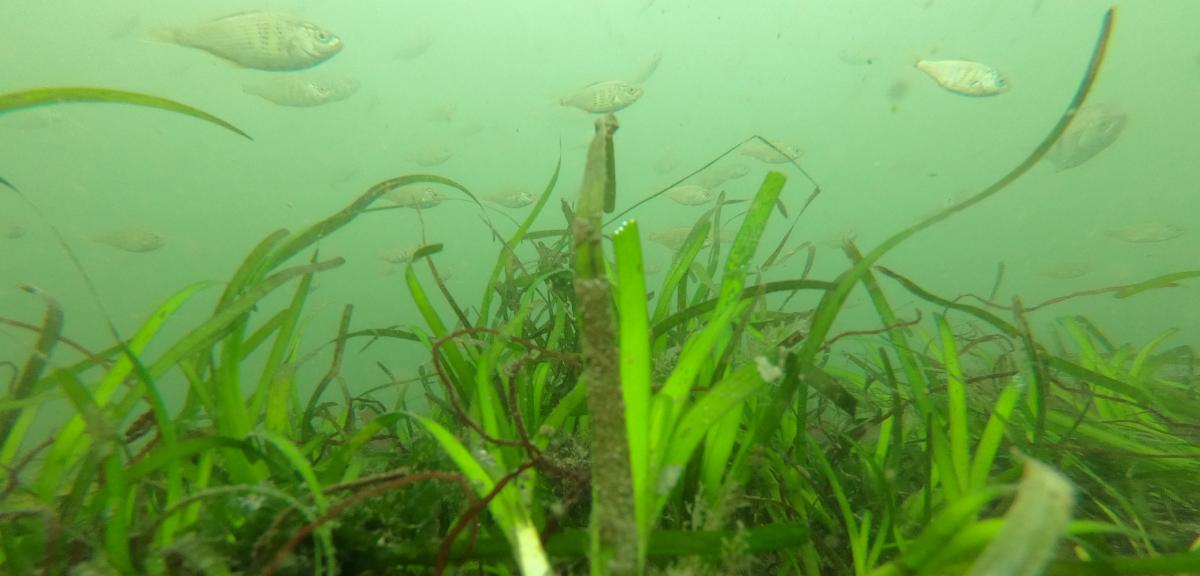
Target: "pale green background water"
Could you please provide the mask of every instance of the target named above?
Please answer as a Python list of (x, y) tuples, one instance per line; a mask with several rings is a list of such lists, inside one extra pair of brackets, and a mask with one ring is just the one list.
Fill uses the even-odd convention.
[[(619, 205), (629, 205), (754, 133), (801, 145), (804, 165), (824, 188), (794, 236), (820, 244), (815, 276), (829, 279), (846, 265), (835, 243), (850, 232), (865, 249), (960, 194), (984, 188), (1030, 152), (1054, 122), (1078, 85), (1107, 3), (1089, 0), (945, 1), (600, 1), (276, 2), (271, 7), (293, 11), (338, 33), (347, 47), (320, 68), (356, 76), (363, 88), (347, 101), (309, 109), (283, 108), (241, 92), (240, 83), (275, 74), (238, 68), (200, 51), (147, 41), (159, 26), (186, 24), (262, 5), (233, 2), (5, 1), (0, 4), (0, 91), (51, 85), (91, 85), (149, 92), (192, 104), (229, 120), (256, 137), (250, 143), (205, 123), (161, 112), (108, 105), (73, 105), (0, 115), (0, 174), (19, 185), (69, 237), (117, 325), (126, 336), (168, 294), (195, 280), (225, 280), (253, 244), (277, 227), (298, 228), (341, 208), (375, 182), (405, 173), (430, 172), (451, 177), (484, 194), (514, 184), (537, 192), (550, 174), (562, 141), (565, 171), (540, 227), (562, 227), (557, 198), (575, 194), (593, 117), (555, 102), (589, 82), (630, 77), (654, 51), (664, 57), (640, 102), (618, 114)], [(886, 258), (885, 263), (943, 295), (989, 292), (998, 261), (1008, 266), (1001, 300), (1020, 294), (1027, 304), (1080, 289), (1133, 282), (1171, 271), (1200, 268), (1200, 145), (1200, 33), (1200, 2), (1157, 0), (1122, 5), (1109, 57), (1092, 100), (1117, 103), (1130, 117), (1118, 142), (1080, 168), (1058, 173), (1043, 164), (1001, 195), (917, 237)], [(331, 338), (343, 303), (355, 304), (354, 328), (421, 324), (399, 274), (388, 274), (379, 253), (420, 239), (416, 213), (405, 210), (368, 215), (322, 244), (322, 256), (344, 255), (347, 265), (318, 277), (308, 341)], [(38, 301), (15, 288), (31, 282), (57, 296), (67, 309), (66, 333), (97, 350), (111, 342), (96, 306), (43, 221), (10, 194), (0, 194), (0, 222), (18, 222), (30, 230), (23, 239), (0, 241), (0, 316), (36, 322), (43, 312)], [(1057, 316), (1086, 313), (1118, 341), (1142, 341), (1172, 326), (1184, 329), (1172, 344), (1196, 342), (1200, 313), (1195, 284), (1121, 301), (1104, 295), (1039, 312), (1035, 322), (1044, 336)], [(428, 240), (447, 244), (438, 261), (462, 303), (476, 303), (497, 249), (473, 204), (455, 200), (424, 212)], [(976, 59), (1000, 69), (1013, 84), (1010, 93), (977, 100), (946, 92), (911, 65), (919, 57)], [(372, 361), (381, 360), (403, 376), (428, 358), (416, 344), (391, 343), (348, 358), (345, 373), (355, 389), (383, 382)], [(91, 234), (125, 223), (141, 223), (166, 236), (167, 246), (151, 254), (129, 254), (89, 241)], [(1182, 238), (1158, 244), (1127, 244), (1104, 235), (1103, 230), (1144, 221), (1170, 222), (1188, 229)], [(646, 230), (691, 223), (704, 209), (679, 207), (664, 198), (635, 212)], [(22, 361), (32, 334), (0, 325), (0, 360)], [(167, 331), (177, 336), (210, 311), (219, 286), (192, 304)], [(446, 164), (425, 170), (405, 158), (426, 146), (447, 146), (455, 152)], [(1060, 262), (1085, 263), (1091, 271), (1073, 280), (1049, 280), (1037, 271)], [(768, 166), (749, 161), (754, 173), (725, 187), (731, 197), (749, 197)], [(858, 305), (846, 318), (844, 329), (878, 326), (868, 306)], [(788, 204), (797, 209), (810, 187), (789, 170)], [(902, 317), (911, 317), (911, 298), (888, 283)], [(803, 262), (798, 256), (768, 277), (795, 277)], [(427, 52), (410, 60), (396, 55), (428, 38)], [(665, 264), (666, 250), (648, 244), (651, 267)], [(676, 160), (677, 171), (661, 175), (653, 166), (664, 158)], [(772, 247), (787, 225), (778, 218), (767, 236)], [(432, 118), (448, 108), (455, 111), (449, 123)], [(492, 214), (505, 234), (514, 226)], [(308, 372), (324, 371), (323, 356)], [(57, 361), (75, 357), (61, 347)]]

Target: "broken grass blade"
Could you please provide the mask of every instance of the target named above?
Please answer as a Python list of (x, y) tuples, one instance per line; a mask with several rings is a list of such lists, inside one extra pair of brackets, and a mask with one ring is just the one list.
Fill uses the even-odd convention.
[(1064, 536), (1071, 521), (1076, 491), (1071, 482), (1063, 475), (1047, 465), (1032, 459), (1027, 459), (1023, 476), (1015, 499), (1005, 518), (1005, 525), (972, 566), (970, 576), (1034, 576), (1040, 574), (1050, 559), (1060, 539)]

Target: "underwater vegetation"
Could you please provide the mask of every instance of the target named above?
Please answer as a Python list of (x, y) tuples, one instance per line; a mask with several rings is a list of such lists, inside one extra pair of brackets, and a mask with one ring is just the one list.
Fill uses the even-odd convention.
[[(137, 330), (100, 350), (86, 349), (63, 331), (67, 314), (50, 293), (23, 286), (45, 309), (40, 325), (0, 317), (0, 322), (29, 334), (32, 351), (22, 362), (0, 360), (8, 390), (0, 400), (0, 572), (14, 574), (387, 574), (461, 573), (724, 574), (1183, 574), (1200, 572), (1200, 367), (1191, 346), (1166, 347), (1171, 331), (1145, 342), (1119, 343), (1085, 317), (1062, 317), (1054, 339), (1033, 332), (1029, 317), (1065, 300), (1089, 297), (1127, 298), (1199, 277), (1200, 270), (1175, 271), (1136, 284), (1087, 290), (1036, 304), (941, 296), (878, 261), (910, 237), (1000, 193), (1050, 152), (1083, 106), (1101, 67), (1114, 18), (1110, 10), (1080, 88), (1060, 119), (1026, 160), (986, 188), (863, 251), (850, 240), (841, 248), (851, 265), (830, 281), (809, 278), (814, 250), (800, 277), (763, 282), (758, 273), (799, 252), (786, 244), (805, 211), (786, 212), (779, 201), (790, 180), (771, 170), (748, 203), (715, 202), (679, 240), (662, 283), (647, 287), (639, 222), (616, 213), (618, 122), (610, 113), (598, 119), (576, 203), (563, 205), (563, 229), (531, 229), (560, 184), (558, 165), (501, 247), (478, 300), (450, 292), (436, 263), (442, 244), (417, 246), (396, 260), (422, 327), (374, 326), (345, 304), (336, 334), (306, 331), (308, 297), (318, 276), (343, 262), (316, 249), (322, 238), (346, 232), (365, 214), (442, 201), (424, 193), (434, 184), (481, 207), (478, 195), (454, 180), (426, 173), (379, 181), (341, 210), (306, 228), (267, 235), (235, 268), (208, 317), (171, 340), (162, 329), (211, 284), (186, 285), (151, 311)], [(49, 88), (0, 95), (0, 113), (70, 102), (117, 102), (184, 114), (250, 137), (215, 116), (170, 100), (97, 88)], [(399, 378), (381, 364), (384, 383), (346, 383), (342, 367), (351, 346), (422, 346), (432, 360), (415, 378)], [(834, 332), (848, 295), (861, 286), (879, 322), (863, 330)], [(30, 434), (34, 418), (58, 400), (70, 406), (59, 427), (43, 438)], [(776, 217), (791, 220), (786, 237), (770, 251), (760, 250), (765, 228)], [(899, 293), (919, 299), (930, 314), (901, 319), (891, 304)], [(317, 350), (329, 353), (329, 366), (314, 383), (298, 375)], [(179, 378), (188, 386), (181, 408), (168, 410), (162, 385)], [(757, 137), (740, 144), (770, 147), (785, 166), (800, 168), (794, 152)], [(819, 297), (815, 307), (795, 311), (786, 304), (800, 292)], [(733, 209), (738, 211), (731, 245), (720, 241)], [(0, 187), (33, 205), (16, 184), (0, 178)], [(291, 298), (274, 309), (265, 299), (281, 291)], [(804, 209), (821, 193), (815, 183)]]

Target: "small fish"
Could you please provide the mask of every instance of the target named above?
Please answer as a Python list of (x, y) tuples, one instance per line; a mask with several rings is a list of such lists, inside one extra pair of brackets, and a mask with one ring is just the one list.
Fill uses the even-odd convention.
[(397, 205), (403, 207), (422, 209), (432, 208), (440, 204), (445, 198), (444, 194), (429, 184), (418, 183), (398, 187), (384, 193), (383, 197)]
[(1036, 273), (1041, 276), (1052, 279), (1059, 280), (1067, 280), (1081, 277), (1087, 274), (1091, 271), (1091, 266), (1087, 262), (1069, 261), (1057, 261), (1044, 263), (1036, 267)]
[(423, 167), (433, 167), (444, 163), (454, 156), (454, 151), (445, 146), (439, 145), (430, 145), (409, 153), (407, 159)]
[[(678, 250), (683, 246), (692, 229), (692, 226), (679, 226), (658, 230), (651, 232), (647, 235), (648, 239), (663, 246), (673, 250)], [(711, 244), (711, 238), (706, 238), (703, 245), (707, 246)]]
[(13, 222), (0, 224), (0, 238), (11, 240), (19, 239), (25, 236), (28, 230), (23, 225)]
[(759, 140), (755, 140), (745, 144), (739, 149), (739, 153), (766, 163), (776, 164), (787, 163), (800, 158), (803, 154), (803, 150), (796, 146), (774, 140), (768, 140), (775, 148)]
[(715, 196), (712, 190), (703, 186), (696, 184), (681, 184), (667, 190), (664, 194), (673, 201), (679, 204), (687, 206), (698, 206), (711, 202)]
[(300, 74), (274, 77), (260, 82), (245, 83), (242, 87), (244, 93), (255, 95), (278, 105), (293, 107), (312, 107), (349, 98), (357, 92), (360, 86), (358, 80), (352, 77), (317, 74)]
[(750, 173), (750, 168), (744, 164), (740, 163), (730, 163), (714, 166), (696, 176), (697, 183), (708, 188), (717, 188), (731, 180), (742, 178)]
[(854, 66), (867, 66), (872, 65), (879, 61), (879, 56), (877, 52), (861, 46), (846, 47), (837, 53), (837, 58), (843, 63)]
[(343, 47), (342, 40), (330, 31), (300, 18), (283, 12), (266, 10), (257, 10), (236, 13), (197, 25), (163, 30), (163, 39), (183, 46), (200, 49), (245, 67), (266, 70), (294, 70), (312, 67), (336, 55)]
[(661, 154), (656, 160), (653, 165), (655, 172), (662, 174), (668, 174), (675, 171), (678, 167), (679, 161), (677, 152), (672, 149), (668, 149)]
[(1184, 234), (1185, 230), (1182, 226), (1158, 221), (1147, 221), (1105, 231), (1105, 235), (1130, 243), (1154, 243), (1172, 240)]
[(646, 61), (635, 75), (630, 83), (636, 85), (644, 84), (654, 73), (657, 69), (662, 59), (662, 52), (656, 51), (651, 54)]
[(645, 91), (638, 85), (623, 81), (604, 81), (591, 84), (572, 95), (561, 99), (560, 104), (564, 106), (571, 106), (592, 113), (606, 113), (618, 111), (627, 107), (637, 101)]
[(981, 63), (963, 60), (942, 60), (936, 61), (918, 60), (914, 66), (924, 72), (942, 87), (952, 92), (968, 96), (979, 97), (994, 96), (1008, 91), (1010, 86), (1005, 78), (996, 69)]
[(92, 238), (97, 242), (131, 253), (145, 253), (154, 251), (164, 246), (166, 242), (163, 237), (154, 232), (139, 226), (125, 226), (97, 234)]
[(381, 260), (391, 264), (406, 264), (410, 262), (414, 253), (423, 246), (420, 245), (406, 245), (391, 248), (381, 252), (379, 256)]
[(415, 34), (403, 39), (400, 43), (397, 49), (393, 54), (393, 60), (409, 60), (414, 59), (422, 55), (433, 45), (435, 40), (433, 36), (427, 32)]
[(1113, 104), (1090, 104), (1079, 109), (1071, 122), (1046, 157), (1060, 172), (1085, 163), (1115, 142), (1122, 132), (1127, 122), (1127, 116)]
[(513, 209), (521, 208), (531, 204), (537, 199), (534, 195), (523, 189), (517, 188), (512, 188), (493, 193), (484, 197), (485, 200), (503, 207)]

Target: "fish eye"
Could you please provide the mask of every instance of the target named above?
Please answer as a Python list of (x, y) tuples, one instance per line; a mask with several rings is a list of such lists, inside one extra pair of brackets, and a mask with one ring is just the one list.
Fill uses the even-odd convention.
[(318, 40), (323, 43), (332, 43), (337, 39), (332, 35), (324, 32), (318, 33)]

